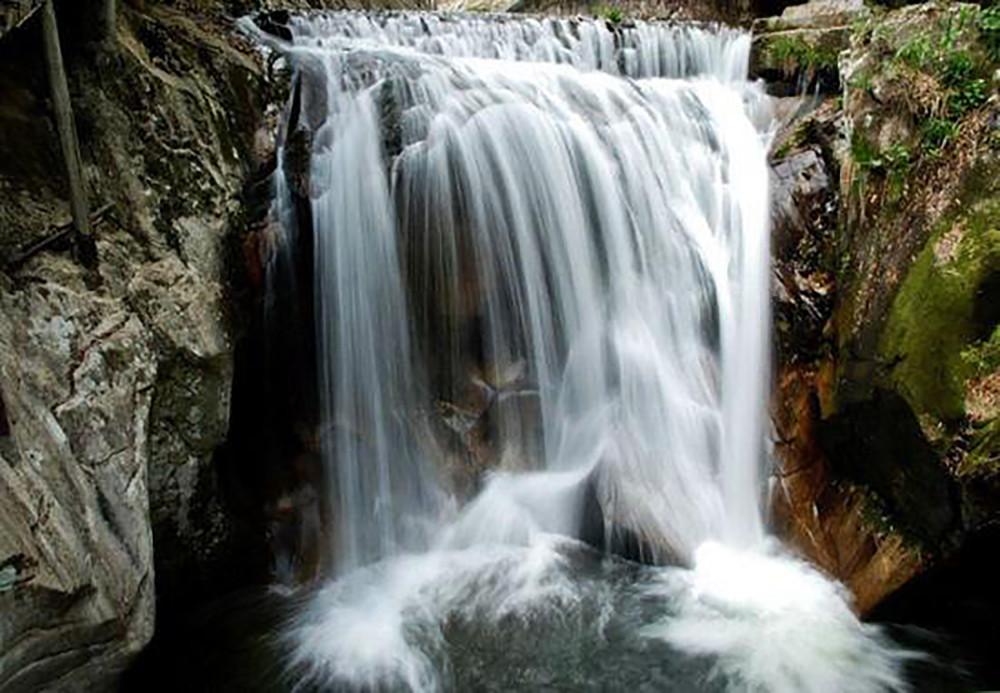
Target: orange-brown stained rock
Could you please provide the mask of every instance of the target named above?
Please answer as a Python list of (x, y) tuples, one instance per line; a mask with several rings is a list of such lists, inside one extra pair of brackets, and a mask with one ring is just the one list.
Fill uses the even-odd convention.
[(823, 368), (805, 366), (785, 368), (779, 378), (774, 415), (778, 439), (776, 454), (778, 466), (772, 504), (772, 520), (778, 534), (798, 552), (833, 577), (844, 583), (854, 596), (856, 610), (863, 616), (883, 599), (923, 570), (925, 562), (918, 548), (890, 528), (881, 526), (873, 520), (871, 502), (862, 491), (844, 482), (835, 480), (815, 440), (814, 428), (819, 412)]

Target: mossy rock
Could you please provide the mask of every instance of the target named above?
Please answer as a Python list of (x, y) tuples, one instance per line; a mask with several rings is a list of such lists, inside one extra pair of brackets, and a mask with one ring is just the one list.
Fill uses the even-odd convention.
[(979, 375), (968, 355), (970, 347), (991, 337), (995, 328), (996, 308), (1000, 301), (1000, 167), (995, 164), (972, 175), (952, 213), (946, 214), (908, 272), (893, 302), (880, 345), (881, 359), (891, 365), (889, 378), (918, 415), (925, 414), (947, 424), (958, 421), (966, 415), (966, 381)]
[(811, 84), (818, 84), (823, 92), (836, 92), (839, 88), (838, 65), (839, 53), (847, 47), (849, 31), (844, 27), (820, 29), (796, 29), (756, 35), (752, 44), (750, 74), (767, 80), (770, 92), (792, 94), (804, 91)]

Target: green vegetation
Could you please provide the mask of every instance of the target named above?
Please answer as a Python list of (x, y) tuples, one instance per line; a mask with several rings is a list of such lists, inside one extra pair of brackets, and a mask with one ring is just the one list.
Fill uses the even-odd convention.
[(791, 138), (785, 142), (774, 151), (773, 157), (775, 161), (779, 161), (784, 160), (793, 148), (795, 146)]
[(789, 67), (792, 71), (797, 68), (813, 71), (836, 69), (838, 60), (838, 52), (831, 48), (816, 44), (799, 37), (779, 35), (769, 42), (766, 49), (769, 59), (779, 64)]
[(866, 136), (855, 130), (851, 136), (851, 156), (855, 163), (863, 170), (870, 170), (881, 166), (878, 149)]
[(1000, 472), (1000, 421), (995, 420), (990, 424), (982, 427), (973, 434), (972, 441), (972, 446), (958, 473), (963, 476), (978, 476), (993, 477)]
[(936, 159), (950, 140), (954, 138), (958, 131), (958, 124), (952, 120), (939, 117), (931, 117), (921, 127), (921, 145), (924, 153)]
[(912, 157), (909, 148), (903, 144), (894, 144), (882, 151), (882, 159), (885, 169), (890, 172), (896, 174), (904, 174), (908, 172), (912, 163)]
[(913, 157), (908, 147), (903, 144), (895, 144), (881, 149), (860, 133), (854, 132), (851, 139), (851, 152), (854, 162), (863, 170), (875, 170), (902, 175), (909, 172)]
[(980, 11), (978, 19), (978, 27), (982, 41), (988, 52), (990, 60), (996, 63), (1000, 62), (1000, 4), (995, 4)]
[(1000, 269), (1000, 232), (995, 223), (1000, 216), (1000, 199), (993, 177), (997, 172), (994, 167), (972, 177), (953, 209), (935, 227), (935, 232), (909, 271), (894, 300), (881, 342), (883, 362), (895, 364), (891, 376), (916, 412), (930, 414), (940, 421), (953, 421), (963, 416), (965, 408), (965, 384), (968, 379), (980, 376), (1000, 359), (1000, 336), (993, 334), (987, 341), (975, 342), (980, 327), (975, 322), (975, 300), (985, 282)]
[[(936, 28), (910, 38), (895, 53), (895, 59), (933, 78), (942, 92), (943, 112), (928, 119), (922, 128), (922, 150), (935, 157), (957, 132), (959, 121), (986, 102), (989, 96), (989, 76), (995, 62), (1000, 58), (1000, 5), (981, 10), (973, 6), (963, 6), (958, 13), (950, 13)], [(985, 51), (969, 38), (972, 30), (977, 30)]]
[[(880, 151), (862, 137), (852, 139), (852, 153), (862, 172), (873, 171), (890, 174), (889, 201), (893, 201), (903, 184), (902, 175), (917, 167), (923, 159), (936, 160), (959, 133), (962, 120), (985, 105), (991, 93), (990, 79), (1000, 56), (1000, 4), (981, 9), (974, 5), (963, 5), (953, 10), (946, 10), (939, 20), (924, 25), (915, 33), (899, 30), (898, 26), (871, 19), (853, 29), (856, 37), (870, 36), (873, 60), (859, 66), (848, 82), (851, 88), (871, 93), (877, 82), (879, 93), (896, 107), (907, 110), (918, 125), (917, 140), (908, 142), (912, 149), (898, 143), (893, 151)], [(875, 56), (890, 58), (886, 62)]]
[(809, 142), (815, 142), (820, 139), (816, 132), (816, 122), (812, 119), (807, 119), (802, 121), (780, 146), (774, 152), (773, 159), (777, 161), (783, 160), (792, 149), (797, 149)]
[(971, 345), (962, 352), (962, 359), (970, 370), (972, 377), (982, 377), (1000, 369), (1000, 326), (998, 326), (989, 337)]
[(604, 18), (609, 24), (616, 26), (624, 22), (627, 17), (625, 10), (621, 7), (616, 5), (598, 7), (595, 12), (596, 17)]
[(854, 161), (861, 171), (856, 183), (862, 188), (858, 191), (862, 193), (867, 174), (874, 171), (888, 176), (887, 201), (891, 203), (900, 200), (904, 192), (908, 175), (911, 171), (915, 158), (909, 147), (901, 143), (891, 145), (883, 149), (878, 147), (862, 134), (856, 131), (851, 137), (851, 154)]
[(852, 88), (864, 90), (870, 90), (873, 85), (873, 77), (870, 71), (864, 70), (860, 70), (850, 78), (849, 84)]
[(929, 37), (925, 35), (920, 35), (910, 40), (897, 50), (895, 57), (920, 70), (929, 71), (932, 67), (934, 60), (936, 59), (937, 53)]

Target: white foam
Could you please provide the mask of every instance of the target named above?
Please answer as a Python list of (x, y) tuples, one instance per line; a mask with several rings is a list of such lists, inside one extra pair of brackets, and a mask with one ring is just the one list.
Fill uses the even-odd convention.
[(850, 598), (845, 589), (798, 559), (775, 553), (734, 550), (710, 541), (698, 548), (693, 570), (665, 570), (660, 581), (648, 588), (651, 594), (668, 599), (673, 605), (671, 616), (643, 629), (645, 636), (662, 639), (685, 654), (712, 657), (717, 674), (725, 678), (728, 690), (813, 693), (906, 691), (908, 687), (903, 677), (903, 664), (917, 655), (895, 647), (878, 627), (862, 623), (850, 609)]
[(413, 691), (435, 691), (441, 687), (440, 673), (447, 669), (447, 654), (440, 629), (449, 618), (493, 624), (507, 618), (529, 619), (557, 613), (577, 601), (579, 595), (565, 570), (565, 560), (559, 548), (571, 542), (563, 537), (537, 533), (524, 545), (482, 543), (462, 550), (443, 550), (395, 557), (351, 573), (324, 586), (291, 625), (286, 635), (294, 647), (289, 670), (303, 682), (367, 690), (387, 686), (402, 686)]

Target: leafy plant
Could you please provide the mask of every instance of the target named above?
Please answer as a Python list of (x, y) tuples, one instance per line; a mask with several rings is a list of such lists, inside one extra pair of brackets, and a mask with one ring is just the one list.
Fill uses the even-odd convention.
[(905, 191), (907, 176), (912, 168), (913, 157), (908, 147), (903, 144), (893, 144), (881, 152), (882, 165), (889, 175), (888, 198), (891, 202), (898, 201)]
[(945, 118), (938, 117), (927, 120), (922, 129), (922, 142), (924, 151), (929, 155), (934, 156), (938, 155), (943, 148), (957, 133), (958, 127), (957, 123)]
[(767, 49), (770, 57), (777, 62), (791, 65), (810, 70), (831, 69), (837, 66), (838, 55), (835, 50), (816, 45), (802, 39), (783, 36), (779, 36), (770, 42)]
[(942, 102), (946, 104), (944, 112), (927, 121), (922, 128), (922, 148), (925, 153), (935, 157), (957, 132), (959, 121), (988, 100), (990, 91), (988, 77), (990, 68), (978, 50), (962, 40), (970, 27), (976, 28), (992, 59), (1000, 52), (1000, 4), (981, 10), (972, 6), (964, 6), (956, 13), (950, 14), (939, 26), (939, 32), (920, 34), (909, 39), (897, 51), (894, 58), (934, 77), (942, 89)]
[(950, 113), (956, 118), (960, 118), (986, 102), (989, 96), (989, 87), (987, 82), (983, 77), (969, 80), (963, 84), (953, 93), (949, 102)]
[(962, 361), (971, 369), (974, 377), (986, 375), (1000, 367), (1000, 329), (995, 329), (990, 337), (967, 347), (961, 354)]
[(909, 148), (905, 144), (899, 143), (881, 149), (860, 133), (854, 132), (851, 139), (851, 155), (863, 174), (871, 172), (879, 172), (888, 175), (888, 196), (890, 201), (899, 200), (905, 188), (906, 178), (912, 167), (914, 158)]
[(851, 134), (851, 155), (856, 164), (863, 170), (869, 170), (881, 167), (881, 158), (877, 147), (864, 135), (856, 131)]
[(881, 152), (881, 156), (882, 164), (886, 170), (902, 175), (908, 172), (912, 163), (912, 157), (909, 148), (903, 144), (896, 144), (888, 147)]
[(922, 35), (918, 35), (908, 41), (899, 48), (896, 54), (896, 58), (905, 62), (918, 69), (925, 70), (930, 68), (936, 56), (936, 52), (929, 37)]
[(965, 50), (948, 52), (941, 58), (941, 74), (942, 80), (948, 87), (959, 87), (972, 76), (976, 69), (976, 65), (971, 54)]
[(619, 6), (604, 6), (598, 8), (595, 14), (599, 17), (602, 17), (608, 21), (611, 25), (618, 25), (625, 21), (626, 17), (625, 10)]
[(977, 23), (981, 38), (989, 54), (990, 59), (995, 62), (1000, 62), (1000, 4), (994, 4), (992, 6), (982, 9), (979, 14)]

